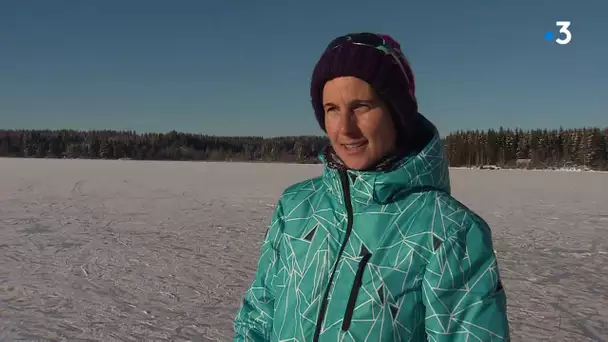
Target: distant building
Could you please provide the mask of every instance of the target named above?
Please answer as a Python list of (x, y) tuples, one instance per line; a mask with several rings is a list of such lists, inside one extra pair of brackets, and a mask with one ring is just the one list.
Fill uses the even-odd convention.
[(531, 159), (517, 159), (516, 162), (516, 167), (519, 168), (529, 168), (531, 164)]

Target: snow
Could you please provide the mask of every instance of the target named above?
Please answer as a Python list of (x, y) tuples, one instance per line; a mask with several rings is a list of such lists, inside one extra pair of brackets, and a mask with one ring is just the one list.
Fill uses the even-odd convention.
[[(255, 270), (259, 247), (276, 201), (284, 188), (295, 182), (317, 176), (321, 169), (320, 165), (27, 159), (0, 159), (0, 340), (177, 340), (231, 340), (232, 321), (242, 295)], [(562, 340), (584, 341), (608, 340), (608, 174), (597, 172), (547, 172), (451, 169), (453, 194), (485, 218), (492, 227), (496, 251), (508, 298), (513, 341)]]
[(478, 167), (454, 167), (451, 169), (462, 170), (502, 170), (515, 172), (520, 171), (531, 172), (529, 171), (540, 172), (589, 172), (608, 173), (608, 171), (594, 170), (588, 167), (582, 166), (565, 167), (555, 168), (534, 169), (512, 168), (508, 168), (504, 169), (498, 166), (494, 165), (486, 165)]

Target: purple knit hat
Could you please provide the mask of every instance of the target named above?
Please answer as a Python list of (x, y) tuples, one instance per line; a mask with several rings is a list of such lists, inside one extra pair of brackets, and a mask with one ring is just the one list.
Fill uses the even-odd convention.
[[(311, 82), (311, 99), (317, 120), (321, 128), (325, 131), (324, 116), (324, 110), (322, 100), (322, 93), (325, 83), (332, 79), (343, 76), (353, 76), (363, 80), (370, 84), (381, 98), (389, 107), (393, 121), (399, 135), (409, 131), (408, 126), (418, 109), (415, 94), (415, 85), (413, 73), (407, 60), (401, 52), (400, 44), (388, 35), (368, 33), (351, 33), (333, 40), (328, 46), (317, 63), (314, 69)], [(384, 40), (384, 47), (376, 48), (370, 45), (357, 43), (357, 38), (369, 40), (370, 36), (379, 40)], [(391, 49), (396, 57), (382, 50)], [(400, 61), (401, 66), (397, 63), (396, 58)]]

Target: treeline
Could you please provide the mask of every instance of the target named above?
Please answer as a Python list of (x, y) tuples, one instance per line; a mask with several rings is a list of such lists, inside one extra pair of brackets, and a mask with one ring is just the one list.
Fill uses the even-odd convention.
[(224, 137), (183, 133), (173, 131), (166, 133), (150, 133), (138, 134), (133, 131), (108, 131), (40, 130), (0, 130), (0, 157), (59, 158), (116, 159), (157, 160), (241, 161), (286, 162), (314, 163), (319, 152), (328, 142), (326, 138), (313, 136), (266, 138), (260, 137)]
[(508, 168), (518, 167), (539, 169), (556, 168), (577, 168), (597, 170), (608, 170), (608, 129), (592, 128), (548, 130), (511, 130), (502, 128), (498, 130), (478, 131), (459, 131), (447, 136), (444, 141), (450, 162), (451, 167), (493, 165)]
[[(63, 130), (0, 130), (0, 157), (63, 158), (162, 160), (240, 161), (318, 163), (317, 155), (328, 142), (325, 137), (309, 136), (266, 138), (258, 137), (224, 137), (174, 132), (139, 134), (133, 131), (85, 131)], [(600, 170), (608, 170), (608, 129), (593, 128), (548, 130), (511, 130), (502, 128), (498, 130), (478, 131), (458, 131), (443, 138), (451, 167), (469, 167), (487, 165), (504, 167), (547, 168), (578, 167)]]

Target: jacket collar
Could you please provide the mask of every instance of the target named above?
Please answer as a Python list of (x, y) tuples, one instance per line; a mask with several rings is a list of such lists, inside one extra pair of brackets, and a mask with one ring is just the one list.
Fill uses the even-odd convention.
[[(372, 204), (388, 204), (410, 193), (431, 189), (451, 193), (448, 166), (448, 162), (440, 136), (435, 126), (424, 117), (422, 123), (433, 132), (433, 136), (428, 143), (419, 153), (407, 155), (394, 163), (392, 167), (386, 170), (361, 171), (357, 170), (344, 169), (348, 176), (352, 201), (365, 205)], [(322, 151), (318, 157), (324, 163), (323, 180), (330, 192), (342, 203), (343, 195), (340, 173), (341, 168), (337, 167), (336, 162), (329, 159)]]

